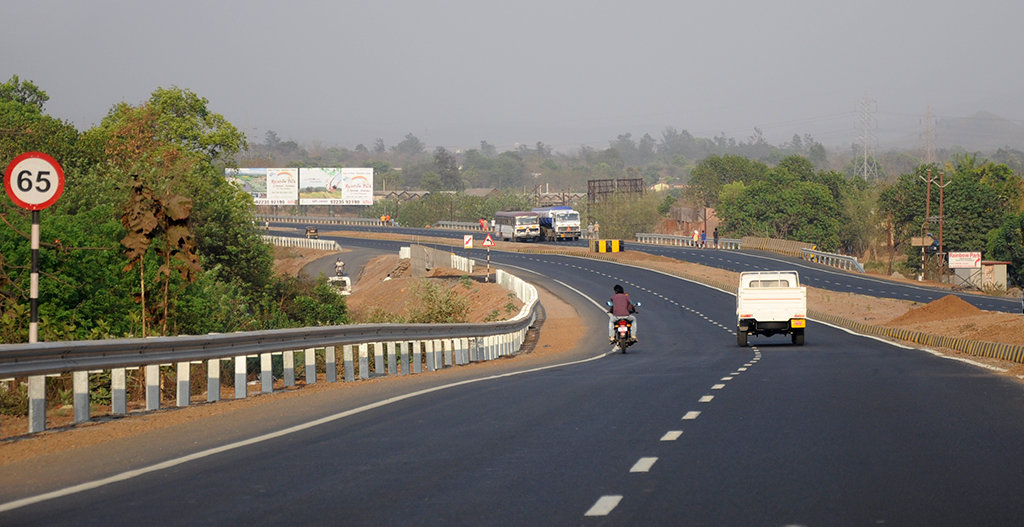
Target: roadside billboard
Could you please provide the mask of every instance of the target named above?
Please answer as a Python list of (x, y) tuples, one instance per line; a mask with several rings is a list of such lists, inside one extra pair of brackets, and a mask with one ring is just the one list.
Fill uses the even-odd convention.
[(982, 267), (981, 262), (982, 259), (981, 252), (956, 252), (950, 251), (949, 256), (949, 269), (979, 269)]
[(373, 168), (241, 168), (225, 170), (225, 177), (253, 196), (255, 205), (373, 205)]
[(299, 172), (299, 205), (373, 205), (373, 168), (302, 168)]

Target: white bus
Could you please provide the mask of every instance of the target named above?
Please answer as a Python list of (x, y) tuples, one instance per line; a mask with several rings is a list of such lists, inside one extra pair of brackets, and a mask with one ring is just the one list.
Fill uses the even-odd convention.
[(524, 211), (499, 211), (495, 213), (494, 224), (494, 232), (496, 236), (506, 241), (523, 241), (528, 240), (537, 241), (540, 237), (540, 232), (539, 217), (537, 213)]

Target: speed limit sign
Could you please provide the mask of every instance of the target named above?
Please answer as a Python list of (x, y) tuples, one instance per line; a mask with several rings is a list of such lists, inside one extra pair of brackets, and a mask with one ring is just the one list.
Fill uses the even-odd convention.
[(14, 159), (8, 166), (5, 173), (4, 185), (8, 195), (14, 203), (20, 207), (34, 211), (42, 210), (54, 204), (63, 192), (65, 181), (63, 170), (57, 161), (47, 154), (39, 152), (27, 152)]

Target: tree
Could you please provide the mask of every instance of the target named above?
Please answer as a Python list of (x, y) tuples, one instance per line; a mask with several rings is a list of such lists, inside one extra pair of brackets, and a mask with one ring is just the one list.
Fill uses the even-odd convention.
[(986, 251), (990, 258), (1009, 261), (1011, 262), (1009, 273), (1015, 283), (1019, 286), (1024, 287), (1024, 212), (1008, 215), (1004, 218), (1000, 226), (991, 232), (986, 245)]
[(378, 154), (384, 154), (387, 150), (383, 138), (377, 138), (374, 143), (373, 153)]
[(43, 113), (44, 105), (49, 99), (48, 94), (30, 81), (21, 81), (17, 75), (13, 75), (8, 81), (0, 85), (0, 101), (11, 102), (35, 108), (39, 113)]
[(442, 147), (438, 147), (435, 151), (434, 156), (434, 162), (439, 178), (440, 189), (448, 190), (462, 190), (464, 185), (459, 175), (459, 167), (454, 155)]
[(397, 155), (409, 157), (415, 156), (424, 152), (425, 151), (425, 147), (424, 143), (411, 133), (408, 133), (403, 140), (393, 147), (392, 150)]

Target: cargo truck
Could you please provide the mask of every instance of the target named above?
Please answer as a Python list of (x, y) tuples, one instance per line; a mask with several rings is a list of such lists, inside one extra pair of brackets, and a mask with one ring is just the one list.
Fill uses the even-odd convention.
[(549, 207), (532, 208), (533, 212), (538, 214), (541, 233), (541, 238), (546, 241), (577, 240), (581, 237), (580, 214), (569, 206), (553, 206)]

